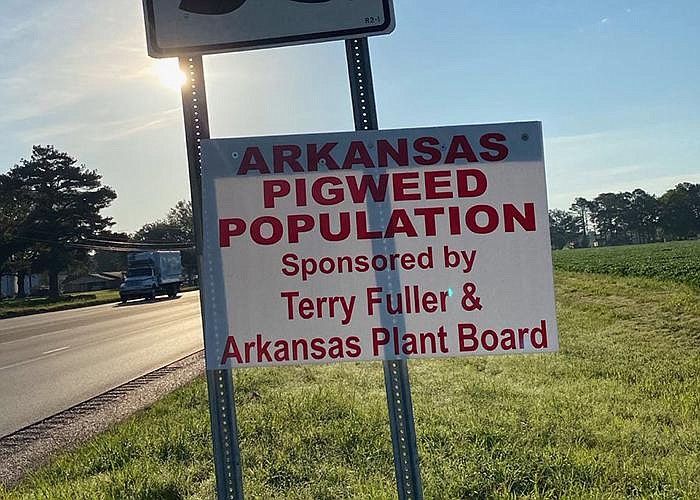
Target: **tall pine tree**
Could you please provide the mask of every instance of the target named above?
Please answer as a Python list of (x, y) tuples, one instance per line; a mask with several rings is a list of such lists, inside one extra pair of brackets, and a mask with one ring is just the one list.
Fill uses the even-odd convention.
[(49, 146), (34, 146), (30, 159), (23, 159), (6, 174), (12, 185), (16, 186), (25, 198), (26, 216), (18, 231), (20, 240), (36, 249), (37, 256), (32, 265), (33, 271), (48, 271), (50, 295), (56, 298), (59, 294), (58, 274), (78, 262), (87, 262), (86, 250), (75, 248), (73, 245), (104, 230), (113, 224), (111, 218), (100, 215), (100, 211), (108, 206), (116, 197), (116, 193), (110, 187), (101, 185), (101, 176), (94, 170), (89, 170), (68, 154)]

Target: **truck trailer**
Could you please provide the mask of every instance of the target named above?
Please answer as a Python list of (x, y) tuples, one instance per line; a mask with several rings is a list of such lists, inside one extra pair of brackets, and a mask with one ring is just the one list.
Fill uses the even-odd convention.
[(167, 295), (173, 299), (179, 293), (182, 282), (182, 274), (181, 255), (180, 251), (145, 251), (128, 253), (128, 267), (125, 278), (120, 287), (120, 298), (122, 303), (126, 303), (129, 299), (144, 298), (148, 300), (153, 300), (159, 295)]

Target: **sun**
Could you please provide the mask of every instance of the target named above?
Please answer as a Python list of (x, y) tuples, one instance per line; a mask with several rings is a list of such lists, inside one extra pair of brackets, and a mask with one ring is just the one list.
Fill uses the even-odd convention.
[(186, 74), (180, 70), (177, 59), (159, 59), (154, 62), (153, 70), (160, 80), (163, 85), (173, 90), (180, 90), (186, 81)]

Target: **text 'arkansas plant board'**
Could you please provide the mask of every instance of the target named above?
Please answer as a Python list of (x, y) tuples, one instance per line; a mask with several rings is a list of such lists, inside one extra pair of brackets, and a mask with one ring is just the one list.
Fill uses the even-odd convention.
[(234, 51), (361, 37), (390, 33), (394, 28), (393, 0), (144, 0), (148, 53), (153, 57), (166, 57)]
[(211, 140), (203, 141), (204, 266), (201, 283), (206, 297), (206, 355), (208, 368), (427, 357), (532, 353), (558, 350), (558, 340), (555, 313), (541, 125), (537, 122)]

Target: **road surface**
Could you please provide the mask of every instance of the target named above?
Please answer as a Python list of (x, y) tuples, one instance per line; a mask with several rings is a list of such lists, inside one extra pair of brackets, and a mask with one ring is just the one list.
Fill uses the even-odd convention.
[(159, 299), (154, 302), (136, 301), (125, 304), (111, 304), (0, 320), (0, 437), (5, 435), (97, 395), (203, 348), (198, 292), (189, 292), (175, 299)]

